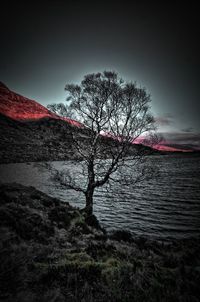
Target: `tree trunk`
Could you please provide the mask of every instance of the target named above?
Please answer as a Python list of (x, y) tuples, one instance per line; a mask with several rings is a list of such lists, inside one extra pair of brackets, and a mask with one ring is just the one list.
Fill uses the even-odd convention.
[(91, 154), (91, 156), (88, 165), (88, 184), (87, 189), (85, 194), (86, 198), (86, 203), (85, 212), (87, 217), (91, 216), (93, 213), (93, 195), (95, 187), (94, 186), (95, 175), (94, 172), (94, 154)]
[(93, 198), (94, 188), (89, 188), (86, 193), (86, 203), (85, 212), (87, 216), (88, 217), (92, 215), (93, 213)]

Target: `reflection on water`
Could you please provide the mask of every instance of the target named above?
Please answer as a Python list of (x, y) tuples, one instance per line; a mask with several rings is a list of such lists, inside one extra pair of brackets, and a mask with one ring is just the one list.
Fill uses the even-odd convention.
[[(127, 192), (122, 192), (118, 195), (116, 189), (116, 194), (106, 195), (102, 189), (95, 193), (95, 199), (94, 212), (104, 227), (109, 230), (114, 228), (130, 230), (134, 234), (155, 237), (164, 239), (171, 238), (180, 238), (200, 235), (200, 163), (198, 157), (186, 156), (154, 156), (151, 158), (152, 164), (155, 160), (160, 168), (160, 174), (158, 178), (142, 182)], [(18, 182), (27, 185), (31, 185), (48, 194), (70, 203), (79, 207), (83, 207), (84, 203), (84, 196), (80, 193), (75, 192), (71, 190), (65, 190), (53, 182), (50, 178), (50, 172), (44, 169), (39, 169), (37, 163), (22, 163), (18, 164), (9, 164), (0, 166), (0, 178), (1, 182)], [(54, 166), (58, 169), (65, 167), (72, 169), (77, 169), (72, 162), (53, 162)]]

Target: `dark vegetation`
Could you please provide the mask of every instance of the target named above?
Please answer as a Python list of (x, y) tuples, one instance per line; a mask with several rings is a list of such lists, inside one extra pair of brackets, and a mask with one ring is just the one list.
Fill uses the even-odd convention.
[(186, 301), (195, 302), (199, 301), (200, 291), (199, 287), (200, 281), (200, 238), (169, 242), (155, 242), (145, 238), (133, 238), (128, 232), (119, 231), (108, 234), (102, 229), (94, 215), (88, 220), (78, 209), (71, 207), (66, 201), (65, 203), (50, 197), (32, 187), (25, 187), (18, 184), (0, 185), (0, 239), (0, 300), (7, 302), (19, 302), (46, 301), (50, 302), (73, 301), (111, 301), (115, 302), (152, 301)]

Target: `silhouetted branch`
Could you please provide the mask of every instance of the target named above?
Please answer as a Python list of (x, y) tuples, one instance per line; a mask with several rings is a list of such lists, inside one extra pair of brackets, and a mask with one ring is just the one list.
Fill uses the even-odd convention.
[[(55, 180), (59, 182), (67, 188), (82, 192), (86, 195), (86, 206), (92, 213), (93, 195), (95, 189), (105, 185), (107, 189), (117, 182), (124, 186), (128, 187), (146, 179), (147, 175), (153, 178), (154, 172), (153, 166), (143, 166), (144, 160), (152, 151), (151, 147), (159, 140), (155, 135), (155, 126), (153, 117), (150, 112), (150, 106), (151, 98), (145, 88), (137, 87), (136, 83), (126, 83), (114, 72), (106, 71), (102, 73), (90, 74), (85, 76), (80, 85), (68, 84), (65, 88), (68, 94), (67, 100), (68, 104), (64, 106), (63, 104), (52, 104), (47, 107), (55, 113), (69, 114), (72, 118), (85, 125), (84, 131), (80, 132), (78, 128), (71, 135), (73, 146), (82, 161), (78, 163), (82, 169), (81, 175), (84, 179), (81, 184), (77, 177), (70, 170), (55, 173)], [(145, 145), (137, 144), (139, 139)]]

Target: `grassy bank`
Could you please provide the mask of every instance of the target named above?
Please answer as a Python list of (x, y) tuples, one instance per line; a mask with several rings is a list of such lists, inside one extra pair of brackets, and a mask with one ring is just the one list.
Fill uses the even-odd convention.
[(23, 302), (42, 301), (54, 302), (69, 301), (111, 301), (115, 302), (126, 301), (199, 301), (200, 293), (199, 287), (200, 281), (200, 238), (170, 242), (162, 244), (158, 242), (142, 238), (133, 238), (128, 232), (118, 231), (108, 234), (101, 228), (95, 217), (86, 220), (79, 210), (72, 207), (68, 204), (46, 195), (31, 187), (26, 187), (16, 184), (0, 185), (1, 202), (0, 207), (0, 235), (1, 239), (0, 250), (0, 300), (8, 302), (15, 301)]

